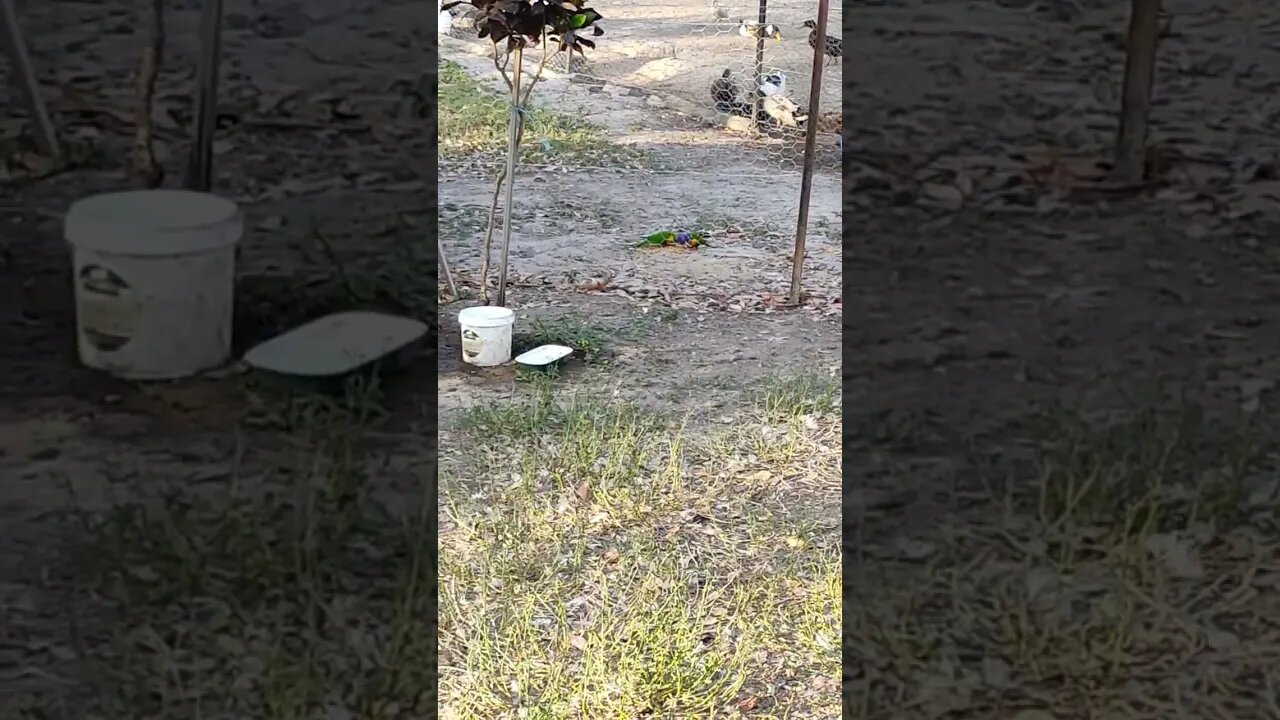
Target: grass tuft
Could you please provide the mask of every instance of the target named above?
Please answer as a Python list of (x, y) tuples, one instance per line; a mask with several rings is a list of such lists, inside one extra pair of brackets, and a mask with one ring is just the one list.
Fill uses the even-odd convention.
[(537, 318), (533, 320), (527, 333), (521, 333), (518, 338), (521, 346), (530, 349), (546, 344), (560, 344), (573, 348), (577, 355), (587, 361), (598, 359), (605, 349), (609, 333), (608, 329), (571, 315), (550, 319)]
[[(441, 157), (450, 159), (469, 155), (505, 152), (508, 137), (509, 105), (505, 97), (485, 87), (454, 62), (442, 60), (440, 65), (438, 105), (438, 130)], [(644, 151), (612, 142), (603, 129), (578, 117), (549, 111), (535, 106), (527, 114), (522, 146), (523, 163), (568, 162), (609, 166), (642, 167), (649, 165), (649, 157)]]

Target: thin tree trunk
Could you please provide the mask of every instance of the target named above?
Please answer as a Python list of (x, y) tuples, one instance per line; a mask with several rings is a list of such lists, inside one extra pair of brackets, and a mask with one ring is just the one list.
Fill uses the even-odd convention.
[[(499, 198), (502, 192), (504, 182), (508, 177), (508, 167), (503, 167), (499, 171), (495, 181), (494, 194), (492, 198), (487, 220), (486, 231), (482, 252), (482, 263), (480, 281), (482, 303), (489, 304), (488, 285), (488, 276), (491, 263), (491, 247)], [(542, 37), (542, 57), (535, 73), (528, 85), (524, 87), (523, 94), (520, 93), (518, 84), (507, 75), (504, 63), (499, 62), (495, 45), (494, 64), (506, 81), (512, 98), (516, 100), (518, 109), (522, 111), (528, 104), (533, 90), (540, 80), (543, 70), (553, 55), (548, 52), (548, 44), (545, 32)], [(515, 112), (517, 123), (515, 141), (517, 151), (522, 142), (525, 119), (523, 112)], [(505, 287), (505, 270), (501, 275)], [(504, 208), (504, 215), (509, 217)]]
[(482, 251), (482, 263), (480, 275), (480, 283), (481, 303), (489, 305), (488, 280), (491, 261), (491, 250), (497, 206), (507, 171), (502, 167), (497, 176), (487, 219), (486, 230)]
[(503, 212), (503, 239), (500, 257), (498, 286), (497, 291), (497, 305), (505, 307), (505, 301), (511, 233), (511, 226), (513, 207), (514, 176), (521, 138), (523, 105), (520, 92), (523, 57), (523, 47), (518, 45), (514, 48), (514, 69), (511, 90), (511, 113), (509, 135), (507, 164), (505, 174), (507, 179)]

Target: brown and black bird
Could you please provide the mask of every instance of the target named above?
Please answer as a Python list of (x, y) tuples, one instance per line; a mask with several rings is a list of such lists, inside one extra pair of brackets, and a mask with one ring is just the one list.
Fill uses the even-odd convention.
[(736, 98), (737, 92), (736, 87), (731, 77), (731, 70), (726, 68), (721, 76), (715, 79), (711, 85), (711, 96), (717, 107), (727, 107), (733, 103)]
[[(823, 51), (825, 55), (832, 59), (837, 59), (842, 57), (842, 39), (838, 37), (833, 37), (826, 34)], [(813, 20), (806, 20), (803, 24), (803, 26), (811, 29), (808, 38), (808, 43), (811, 48), (816, 48), (817, 23)], [(826, 64), (830, 64), (829, 60)]]
[(730, 69), (726, 68), (720, 77), (716, 78), (711, 85), (711, 94), (715, 108), (719, 112), (736, 115), (745, 116), (750, 115), (751, 103), (741, 97), (741, 90), (733, 78)]

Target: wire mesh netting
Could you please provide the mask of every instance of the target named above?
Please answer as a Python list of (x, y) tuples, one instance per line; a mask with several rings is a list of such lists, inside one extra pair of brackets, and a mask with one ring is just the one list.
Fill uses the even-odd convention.
[[(731, 3), (720, 0), (691, 0), (666, 4), (608, 2), (595, 4), (608, 19), (608, 38), (589, 59), (573, 58), (572, 71), (625, 84), (632, 84), (683, 99), (691, 105), (724, 116), (738, 116), (748, 121), (754, 111), (770, 167), (784, 171), (799, 170), (803, 155), (804, 126), (808, 110), (813, 56), (811, 41), (817, 42), (816, 30), (804, 24), (816, 21), (816, 2), (809, 0)], [(838, 38), (841, 19), (838, 8), (833, 8), (828, 20), (832, 54), (824, 58), (824, 74), (817, 121), (820, 130), (833, 134), (839, 130), (841, 73)]]

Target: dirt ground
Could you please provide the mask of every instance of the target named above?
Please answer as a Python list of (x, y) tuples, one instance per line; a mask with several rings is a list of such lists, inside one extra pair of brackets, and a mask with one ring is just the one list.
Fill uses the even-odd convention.
[(1170, 4), (1173, 33), (1162, 48), (1152, 140), (1161, 165), (1156, 183), (1142, 193), (1095, 189), (1113, 132), (1112, 113), (1122, 54), (1113, 36), (1124, 27), (1124, 9), (1107, 3), (1076, 3), (1060, 18), (1043, 3), (1001, 3), (957, 17), (927, 3), (895, 3), (860, 11), (850, 100), (868, 109), (845, 156), (846, 200), (860, 208), (845, 245), (846, 326), (845, 392), (855, 415), (912, 410), (937, 414), (949, 426), (998, 425), (1044, 398), (1115, 402), (1121, 390), (1158, 378), (1238, 407), (1241, 380), (1271, 375), (1275, 251), (1268, 241), (1275, 229), (1277, 143), (1268, 126), (1280, 107), (1267, 90), (1277, 86), (1273, 16), (1246, 3)]
[(1153, 115), (1154, 183), (1140, 193), (1107, 187), (1101, 172), (1114, 131), (1127, 2), (884, 3), (847, 17), (851, 68), (844, 101), (861, 109), (844, 159), (846, 202), (854, 206), (844, 245), (846, 448), (846, 711), (856, 717), (1275, 717), (1273, 657), (1277, 627), (1261, 617), (1275, 608), (1274, 402), (1268, 391), (1275, 382), (1275, 261), (1277, 62), (1279, 15), (1258, 3), (1165, 3), (1172, 20), (1161, 46)]
[[(689, 341), (707, 350), (708, 361), (693, 360), (683, 372), (690, 377), (719, 376), (725, 372), (724, 358), (742, 355), (742, 323), (765, 322), (777, 312), (789, 286), (800, 175), (795, 168), (783, 169), (768, 141), (754, 141), (703, 121), (667, 111), (652, 113), (652, 98), (668, 97), (658, 85), (610, 80), (610, 85), (636, 92), (615, 92), (593, 83), (574, 82), (551, 70), (538, 88), (538, 104), (585, 118), (604, 128), (608, 141), (643, 149), (648, 158), (646, 168), (594, 167), (594, 163), (528, 164), (528, 181), (513, 212), (511, 271), (524, 288), (558, 287), (576, 291), (557, 305), (590, 307), (603, 297), (628, 297), (647, 313), (653, 303), (695, 318), (701, 338), (675, 341), (668, 349), (650, 348), (650, 357), (634, 369), (619, 368), (629, 376), (644, 376), (665, 352), (687, 356)], [(769, 323), (798, 338), (813, 333), (812, 324), (830, 327), (839, 314), (839, 179), (835, 172), (835, 148), (822, 150), (812, 192), (804, 276), (805, 307), (798, 315), (789, 311)], [(491, 165), (442, 159), (439, 191), (441, 236), (452, 267), (464, 276), (475, 277), (480, 267), (480, 236), (492, 192)], [(681, 227), (707, 234), (709, 246), (690, 255), (638, 251), (636, 243), (651, 232)], [(445, 40), (441, 53), (496, 89), (501, 88), (490, 59), (478, 54), (479, 44)], [(808, 352), (760, 357), (777, 371), (810, 363)], [(472, 382), (467, 375), (444, 374), (441, 381), (441, 407), (448, 407), (458, 385)], [(834, 365), (836, 334), (803, 345), (826, 348)], [(451, 365), (451, 350), (441, 350), (442, 369)]]

